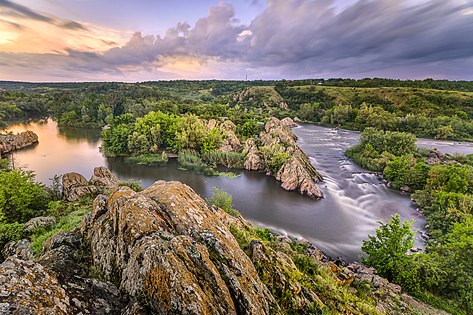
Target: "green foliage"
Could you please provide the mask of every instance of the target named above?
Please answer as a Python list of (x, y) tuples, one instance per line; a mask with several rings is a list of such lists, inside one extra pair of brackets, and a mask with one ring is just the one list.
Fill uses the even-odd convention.
[(180, 150), (178, 157), (178, 162), (181, 167), (187, 170), (196, 172), (197, 173), (209, 176), (216, 175), (216, 171), (211, 167), (206, 164), (199, 155), (197, 151), (191, 150)]
[(202, 159), (208, 164), (212, 166), (222, 165), (229, 168), (242, 169), (244, 162), (245, 158), (245, 154), (237, 152), (211, 151), (213, 152), (206, 152), (202, 154)]
[(125, 186), (130, 188), (136, 192), (138, 192), (143, 191), (143, 187), (141, 186), (139, 182), (135, 181), (123, 181), (119, 183), (119, 186)]
[(417, 163), (417, 159), (411, 154), (407, 154), (399, 157), (395, 157), (393, 160), (388, 162), (383, 172), (384, 177), (392, 183), (393, 188), (399, 189), (404, 186), (408, 186), (412, 191), (423, 189), (427, 180), (430, 167), (423, 161)]
[(362, 250), (369, 256), (361, 260), (367, 265), (375, 267), (378, 273), (383, 276), (392, 281), (407, 263), (409, 259), (407, 253), (412, 247), (414, 243), (414, 237), (415, 233), (411, 230), (412, 221), (409, 222), (405, 221), (401, 222), (399, 214), (392, 215), (392, 220), (385, 223), (380, 222), (380, 226), (376, 231), (376, 236), (369, 236), (369, 240), (363, 241)]
[(441, 165), (436, 165), (431, 168), (429, 172), (429, 177), (427, 181), (427, 190), (438, 191), (452, 192), (465, 193), (473, 193), (473, 176), (472, 167), (465, 165), (443, 164)]
[(259, 148), (266, 166), (271, 173), (276, 174), (287, 160), (292, 157), (292, 156), (287, 153), (283, 150), (280, 149), (280, 145), (274, 145), (270, 147), (264, 146)]
[(217, 187), (213, 187), (213, 193), (211, 197), (207, 199), (206, 200), (208, 204), (217, 206), (229, 214), (233, 216), (238, 216), (239, 212), (233, 208), (233, 199), (231, 195), (223, 190), (224, 189), (218, 189)]
[(34, 181), (34, 174), (20, 170), (13, 170), (11, 171), (0, 171), (0, 222), (3, 221), (7, 223), (20, 222), (25, 222), (33, 217), (41, 215), (44, 211), (49, 200), (49, 197), (44, 187)]
[[(0, 223), (0, 250), (1, 248), (2, 250), (6, 243), (7, 243), (11, 241), (17, 241), (21, 239), (25, 236), (24, 233), (24, 224), (19, 223), (15, 222), (16, 223)], [(0, 251), (0, 261), (3, 261), (3, 258), (1, 254), (1, 249)]]
[(128, 163), (137, 164), (147, 165), (160, 166), (164, 166), (166, 165), (168, 161), (168, 157), (166, 153), (167, 152), (163, 152), (159, 154), (144, 154), (136, 155), (129, 157), (128, 157), (124, 160)]
[(207, 128), (204, 124), (196, 115), (192, 114), (185, 114), (178, 123), (176, 136), (177, 140), (177, 144), (180, 149), (189, 149), (193, 150), (200, 151), (205, 138), (208, 133)]
[(80, 226), (83, 219), (84, 215), (91, 211), (92, 207), (92, 200), (89, 198), (84, 198), (75, 203), (63, 201), (55, 205), (54, 209), (50, 210), (61, 215), (57, 215), (58, 221), (55, 225), (46, 229), (44, 228), (38, 228), (31, 233), (30, 237), (33, 251), (37, 257), (43, 251), (43, 245), (45, 241), (60, 231), (67, 231), (69, 232), (74, 230)]
[(206, 153), (213, 152), (219, 148), (222, 145), (223, 141), (223, 135), (219, 129), (217, 128), (213, 128), (205, 137), (203, 140), (201, 149), (201, 153)]

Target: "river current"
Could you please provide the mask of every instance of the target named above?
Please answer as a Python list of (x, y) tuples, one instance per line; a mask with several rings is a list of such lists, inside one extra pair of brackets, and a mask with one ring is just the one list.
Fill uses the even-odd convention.
[[(235, 207), (248, 219), (258, 225), (272, 228), (278, 232), (307, 239), (333, 257), (340, 256), (348, 260), (356, 260), (360, 258), (362, 240), (375, 231), (379, 221), (384, 221), (398, 212), (404, 220), (415, 219), (414, 229), (421, 232), (426, 224), (424, 218), (417, 213), (408, 195), (390, 189), (375, 175), (357, 166), (343, 155), (346, 149), (358, 142), (360, 133), (310, 125), (303, 125), (293, 129), (299, 138), (298, 143), (324, 177), (324, 182), (318, 184), (326, 196), (320, 201), (301, 196), (297, 193), (284, 191), (275, 179), (256, 172), (238, 170), (236, 178), (220, 177), (209, 177), (178, 169), (176, 160), (170, 160), (167, 167), (155, 167), (127, 164), (120, 158), (106, 158), (98, 151), (101, 144), (100, 132), (96, 130), (72, 129), (59, 128), (53, 120), (11, 125), (7, 131), (18, 132), (28, 130), (34, 131), (39, 137), (39, 144), (13, 153), (15, 166), (34, 171), (38, 180), (48, 185), (52, 176), (74, 171), (80, 173), (90, 179), (94, 166), (106, 166), (122, 180), (138, 180), (143, 187), (147, 187), (157, 180), (176, 180), (188, 184), (205, 199), (211, 195), (214, 187), (223, 189), (232, 195)], [(436, 147), (443, 152), (452, 154), (456, 152), (467, 154), (473, 153), (473, 143), (446, 142), (422, 139), (417, 144), (431, 148)], [(419, 232), (416, 246), (423, 247)]]

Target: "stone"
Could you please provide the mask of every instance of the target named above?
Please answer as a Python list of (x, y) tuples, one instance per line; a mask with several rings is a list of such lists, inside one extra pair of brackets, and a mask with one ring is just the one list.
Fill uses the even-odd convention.
[(81, 197), (89, 195), (95, 194), (99, 191), (96, 186), (89, 184), (85, 177), (80, 174), (73, 172), (67, 173), (62, 176), (62, 180), (63, 194), (65, 198), (69, 201), (75, 201)]
[(25, 131), (27, 132), (22, 132), (18, 134), (12, 134), (0, 135), (0, 155), (7, 153), (30, 146), (38, 142), (38, 136), (32, 131)]
[[(107, 276), (116, 275), (121, 290), (132, 297), (145, 299), (153, 311), (159, 314), (183, 313), (190, 314), (267, 314), (277, 308), (274, 298), (259, 278), (254, 266), (251, 261), (241, 249), (226, 225), (217, 215), (218, 211), (213, 210), (188, 186), (178, 182), (169, 182), (159, 181), (138, 194), (127, 187), (120, 187), (109, 196), (107, 203), (107, 212), (92, 221), (84, 221), (81, 229), (90, 244), (93, 262)], [(101, 206), (101, 202), (97, 202), (95, 206)]]
[(103, 187), (104, 191), (105, 191), (117, 186), (120, 182), (120, 181), (110, 170), (105, 167), (101, 166), (103, 167), (95, 167), (94, 170), (93, 174), (89, 182), (92, 185), (100, 187)]
[(56, 224), (56, 218), (52, 216), (47, 216), (49, 217), (37, 217), (32, 219), (25, 223), (24, 230), (27, 233), (31, 233), (34, 229), (39, 228), (48, 228), (55, 224)]
[(22, 239), (18, 241), (11, 241), (7, 243), (4, 247), (1, 252), (4, 258), (15, 255), (16, 256), (21, 259), (28, 260), (30, 260), (34, 258), (34, 254), (31, 246), (31, 242), (27, 239)]
[(41, 264), (30, 260), (23, 260), (15, 256), (9, 256), (0, 266), (0, 308), (3, 314), (70, 314), (70, 300), (65, 291), (61, 286), (56, 277), (45, 269)]
[(310, 176), (299, 161), (293, 157), (286, 160), (286, 161), (276, 175), (276, 179), (281, 182), (281, 187), (286, 190), (292, 191), (295, 190), (299, 191), (302, 195), (306, 195), (313, 198), (324, 198), (322, 193), (315, 183), (314, 179), (310, 177)]

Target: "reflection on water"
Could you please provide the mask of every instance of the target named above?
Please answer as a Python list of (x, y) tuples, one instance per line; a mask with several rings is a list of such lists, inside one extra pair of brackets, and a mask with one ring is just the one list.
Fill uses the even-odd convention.
[[(31, 129), (38, 134), (40, 143), (34, 147), (19, 151), (14, 154), (16, 164), (36, 172), (37, 179), (46, 183), (55, 175), (73, 171), (80, 173), (89, 178), (95, 166), (106, 166), (122, 180), (139, 180), (143, 186), (147, 187), (157, 180), (175, 180), (183, 182), (191, 186), (203, 197), (210, 197), (213, 187), (222, 188), (233, 196), (235, 207), (241, 211), (246, 218), (258, 224), (270, 227), (281, 232), (303, 237), (313, 242), (332, 256), (342, 256), (348, 259), (357, 259), (361, 253), (360, 244), (378, 225), (377, 221), (386, 219), (398, 211), (404, 219), (416, 219), (415, 227), (418, 231), (425, 225), (424, 219), (416, 213), (407, 196), (386, 188), (375, 175), (366, 172), (344, 157), (343, 152), (358, 141), (359, 134), (355, 132), (325, 128), (308, 125), (295, 128), (301, 148), (310, 156), (311, 160), (322, 173), (325, 180), (320, 186), (325, 195), (325, 199), (316, 201), (293, 192), (285, 192), (274, 179), (256, 172), (242, 171), (237, 178), (215, 177), (208, 177), (177, 169), (177, 161), (171, 160), (166, 168), (127, 164), (120, 158), (105, 158), (99, 153), (100, 139), (100, 130), (58, 129), (55, 122), (50, 120), (46, 122), (14, 125), (8, 129), (17, 132)], [(433, 144), (426, 140), (426, 145)]]

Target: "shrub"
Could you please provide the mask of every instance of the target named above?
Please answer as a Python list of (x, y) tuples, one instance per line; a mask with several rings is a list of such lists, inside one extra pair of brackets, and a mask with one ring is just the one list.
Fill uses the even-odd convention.
[(213, 187), (213, 193), (211, 197), (207, 199), (207, 203), (211, 205), (214, 205), (220, 208), (229, 214), (233, 216), (235, 216), (239, 215), (239, 212), (233, 208), (233, 199), (231, 195), (223, 190), (216, 188), (218, 187)]
[(162, 152), (161, 154), (143, 154), (129, 157), (124, 160), (128, 163), (146, 165), (160, 166), (164, 166), (166, 165), (168, 161), (168, 157), (166, 153)]

